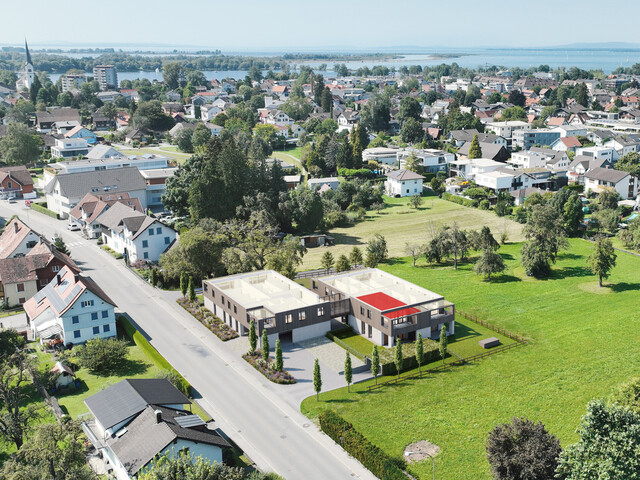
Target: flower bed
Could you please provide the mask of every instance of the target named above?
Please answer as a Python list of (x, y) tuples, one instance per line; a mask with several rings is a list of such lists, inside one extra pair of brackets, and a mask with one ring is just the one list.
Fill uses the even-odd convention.
[(243, 358), (272, 382), (280, 384), (292, 384), (296, 383), (296, 379), (291, 374), (285, 370), (281, 371), (277, 371), (275, 368), (275, 363), (270, 357), (268, 362), (265, 362), (262, 358), (260, 353), (257, 349), (253, 355), (248, 354), (244, 354)]
[(219, 338), (223, 341), (231, 340), (238, 337), (238, 333), (232, 329), (205, 307), (200, 306), (197, 302), (190, 302), (188, 298), (181, 298), (175, 301), (180, 305), (211, 331)]

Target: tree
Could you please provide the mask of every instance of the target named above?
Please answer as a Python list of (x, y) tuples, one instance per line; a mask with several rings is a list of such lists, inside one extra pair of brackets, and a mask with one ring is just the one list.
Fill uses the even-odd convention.
[(40, 148), (42, 141), (38, 136), (31, 133), (25, 125), (18, 123), (10, 123), (7, 127), (6, 134), (0, 138), (0, 155), (5, 163), (12, 165), (23, 165), (35, 163), (39, 157), (41, 152)]
[(500, 245), (493, 236), (489, 227), (485, 225), (481, 228), (479, 239), (479, 245), (480, 249), (485, 250), (497, 251), (500, 247)]
[(142, 102), (141, 101), (132, 117), (133, 124), (136, 129), (142, 130), (147, 132), (152, 131), (165, 131), (170, 129), (175, 123), (172, 117), (168, 116), (163, 112), (161, 103), (156, 100), (146, 102)]
[(439, 352), (441, 357), (444, 365), (447, 352), (448, 341), (447, 332), (447, 327), (444, 322), (441, 327), (440, 337), (439, 342)]
[(188, 287), (189, 301), (193, 303), (194, 302), (195, 302), (197, 298), (195, 292), (195, 288), (194, 281), (192, 276), (189, 277)]
[(268, 362), (269, 358), (269, 351), (270, 347), (269, 345), (269, 341), (266, 329), (263, 329), (263, 331), (261, 339), (261, 355), (264, 362)]
[(162, 70), (163, 80), (167, 88), (171, 89), (175, 89), (183, 85), (185, 78), (185, 74), (184, 70), (182, 66), (179, 62), (169, 62), (164, 64)]
[(418, 331), (415, 346), (415, 356), (419, 369), (419, 374), (421, 371), (421, 366), (424, 362), (424, 346), (422, 336)]
[(314, 390), (316, 394), (316, 400), (319, 401), (319, 393), (321, 392), (322, 384), (321, 372), (318, 358), (315, 358), (314, 362), (313, 379), (313, 384)]
[(412, 209), (417, 209), (421, 206), (423, 202), (423, 197), (419, 194), (414, 194), (416, 195), (412, 195), (409, 199), (409, 203)]
[(388, 130), (389, 126), (391, 105), (390, 100), (387, 95), (376, 93), (366, 103), (362, 110), (361, 117), (361, 121), (367, 130), (375, 132), (384, 131)]
[(423, 139), (425, 132), (420, 121), (416, 120), (413, 118), (408, 118), (403, 124), (400, 133), (401, 138), (403, 142), (411, 144), (420, 142)]
[(489, 281), (491, 279), (491, 275), (503, 272), (506, 268), (502, 256), (496, 252), (490, 249), (484, 249), (482, 254), (474, 266), (474, 271), (479, 275), (485, 275)]
[(474, 134), (471, 144), (469, 148), (468, 158), (470, 159), (474, 159), (481, 158), (482, 156), (482, 152), (481, 148), (479, 144), (478, 135)]
[(283, 370), (283, 354), (280, 339), (276, 339), (275, 352), (275, 368), (278, 372), (282, 372)]
[(153, 287), (156, 287), (158, 282), (158, 271), (156, 267), (153, 267), (151, 270), (151, 274), (150, 278), (151, 284)]
[(191, 141), (194, 149), (200, 148), (206, 144), (212, 136), (211, 131), (207, 126), (199, 122), (195, 129), (194, 129)]
[(193, 153), (194, 150), (193, 145), (193, 132), (188, 128), (183, 128), (177, 133), (173, 139), (174, 142), (177, 146), (180, 151), (186, 153)]
[(183, 298), (187, 296), (186, 295), (188, 291), (188, 287), (189, 277), (186, 272), (181, 272), (180, 275), (180, 290), (183, 296)]
[(522, 248), (522, 263), (528, 276), (543, 277), (550, 274), (550, 264), (555, 262), (560, 250), (567, 247), (568, 243), (565, 237), (562, 217), (560, 217), (551, 205), (533, 205), (527, 223), (523, 230), (526, 240)]
[(113, 103), (107, 103), (99, 109), (102, 115), (108, 119), (113, 122), (117, 118), (118, 110), (117, 106)]
[(516, 106), (523, 107), (525, 106), (526, 102), (526, 98), (523, 93), (519, 90), (515, 89), (511, 90), (511, 91), (509, 95), (508, 102)]
[(326, 271), (328, 271), (333, 268), (334, 264), (334, 258), (331, 252), (329, 251), (325, 251), (327, 252), (324, 252), (321, 258), (321, 264), (322, 268)]
[(405, 243), (405, 247), (404, 251), (407, 255), (412, 257), (413, 263), (413, 267), (415, 267), (417, 258), (422, 255), (424, 251), (424, 247), (421, 245), (413, 243)]
[(640, 415), (640, 378), (636, 377), (628, 382), (623, 384), (616, 388), (609, 398), (610, 403), (619, 405), (620, 406), (631, 410)]
[(17, 453), (4, 463), (0, 472), (0, 478), (8, 480), (37, 480), (41, 479), (54, 480), (91, 480), (97, 478), (86, 462), (85, 451), (85, 441), (80, 420), (71, 420), (67, 415), (56, 423), (42, 423), (37, 426), (27, 442), (19, 449)]
[(574, 96), (575, 102), (584, 107), (588, 107), (589, 104), (588, 99), (588, 89), (585, 83), (583, 82), (576, 87), (576, 90)]
[(358, 265), (362, 264), (363, 260), (363, 258), (361, 250), (356, 246), (354, 246), (351, 251), (349, 255), (349, 261), (351, 265)]
[(344, 368), (344, 377), (348, 387), (348, 393), (350, 390), (350, 385), (352, 381), (352, 364), (350, 354), (347, 350), (346, 353)]
[(61, 237), (57, 236), (55, 239), (54, 243), (54, 247), (60, 252), (66, 255), (69, 255), (70, 253), (64, 241)]
[(527, 114), (524, 108), (520, 106), (516, 106), (505, 109), (500, 116), (500, 121), (527, 121)]
[(417, 121), (421, 123), (422, 108), (419, 102), (416, 98), (409, 96), (404, 96), (400, 102), (400, 107), (397, 116), (398, 120), (404, 125), (407, 120), (412, 119)]
[(252, 318), (250, 323), (249, 334), (248, 333), (249, 340), (249, 352), (248, 350), (249, 355), (253, 355), (255, 353), (257, 346), (257, 337), (255, 320)]
[(497, 425), (489, 434), (486, 447), (487, 458), (491, 466), (491, 473), (496, 480), (520, 480), (553, 479), (561, 449), (559, 441), (555, 436), (549, 433), (541, 422), (535, 423), (525, 418), (514, 418), (510, 423)]
[(564, 230), (568, 236), (576, 236), (579, 232), (580, 227), (584, 218), (583, 204), (577, 194), (572, 194), (565, 203), (562, 210), (564, 223)]
[(440, 179), (437, 177), (433, 177), (431, 180), (429, 185), (432, 191), (438, 195), (439, 195), (444, 192), (445, 188), (444, 187), (444, 182)]
[(617, 208), (618, 204), (619, 195), (615, 189), (610, 187), (608, 187), (601, 190), (597, 198), (597, 202), (598, 208), (602, 210), (607, 209), (614, 210)]
[(608, 405), (603, 401), (592, 401), (587, 406), (587, 413), (582, 418), (580, 426), (577, 431), (580, 437), (579, 441), (575, 444), (567, 446), (559, 455), (556, 473), (567, 480), (600, 479), (621, 479), (636, 480), (640, 478), (640, 456), (635, 453), (640, 449), (640, 415), (632, 410), (616, 405)]
[(615, 169), (627, 172), (637, 177), (640, 176), (640, 154), (636, 152), (630, 152), (618, 159), (615, 165)]
[(386, 260), (388, 255), (387, 244), (386, 239), (381, 234), (377, 233), (367, 242), (365, 265), (370, 268), (375, 268), (380, 263)]
[(377, 376), (379, 375), (380, 371), (380, 360), (377, 345), (374, 344), (372, 352), (371, 361), (371, 372), (375, 379), (375, 382), (377, 386)]
[(404, 367), (404, 360), (401, 337), (397, 337), (395, 346), (394, 351), (394, 362), (396, 369), (398, 378), (400, 373)]
[(338, 257), (335, 267), (336, 272), (341, 272), (348, 271), (351, 269), (351, 265), (349, 262), (348, 258), (344, 255), (343, 254)]
[(587, 259), (587, 264), (594, 275), (598, 276), (599, 282), (599, 287), (603, 286), (602, 280), (608, 278), (611, 270), (616, 264), (616, 260), (617, 256), (610, 239), (603, 236), (597, 236), (595, 242), (594, 251)]
[(87, 341), (84, 345), (80, 346), (76, 349), (76, 354), (81, 365), (89, 370), (93, 373), (101, 375), (112, 375), (122, 370), (127, 363), (128, 347), (126, 341), (118, 338), (110, 338), (104, 339), (98, 337)]

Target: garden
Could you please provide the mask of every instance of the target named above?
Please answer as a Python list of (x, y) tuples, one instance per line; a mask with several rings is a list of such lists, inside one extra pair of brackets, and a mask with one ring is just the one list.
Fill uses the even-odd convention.
[[(406, 445), (425, 440), (437, 445), (441, 450), (435, 460), (437, 476), (444, 479), (490, 479), (485, 447), (488, 433), (498, 423), (508, 422), (515, 416), (524, 416), (534, 421), (542, 421), (550, 432), (559, 437), (563, 447), (579, 439), (575, 432), (588, 401), (608, 395), (614, 387), (636, 375), (639, 352), (640, 333), (636, 327), (640, 258), (619, 253), (618, 263), (604, 287), (598, 287), (598, 280), (585, 265), (594, 245), (586, 240), (572, 239), (568, 251), (561, 252), (549, 278), (541, 280), (526, 276), (520, 262), (521, 243), (504, 245), (499, 252), (508, 268), (491, 282), (473, 273), (473, 262), (460, 264), (456, 272), (450, 264), (430, 265), (422, 257), (414, 268), (410, 258), (397, 259), (379, 268), (438, 293), (456, 304), (457, 309), (524, 336), (529, 340), (529, 345), (498, 354), (476, 362), (368, 393), (366, 388), (373, 380), (353, 385), (350, 393), (344, 388), (320, 394), (319, 402), (313, 395), (303, 402), (301, 411), (313, 418), (327, 408), (333, 409), (371, 442), (395, 459), (402, 458)], [(499, 335), (475, 323), (458, 318), (457, 335), (452, 339), (450, 350), (462, 356), (475, 353), (478, 339)], [(416, 478), (431, 478), (431, 462), (419, 462), (408, 465), (408, 472)]]

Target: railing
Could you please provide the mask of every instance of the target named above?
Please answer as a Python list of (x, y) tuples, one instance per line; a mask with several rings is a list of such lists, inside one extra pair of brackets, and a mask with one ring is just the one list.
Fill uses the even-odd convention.
[(457, 310), (456, 313), (467, 319), (505, 336), (515, 341), (514, 343), (493, 348), (489, 351), (463, 358), (448, 349), (450, 353), (458, 359), (452, 362), (443, 364), (433, 368), (414, 373), (398, 376), (390, 380), (372, 385), (367, 386), (368, 393), (390, 385), (396, 385), (407, 380), (420, 379), (434, 373), (442, 371), (452, 366), (459, 366), (519, 347), (527, 345), (528, 341), (525, 337), (511, 332), (503, 328), (494, 325), (473, 315)]
[[(299, 272), (297, 273), (295, 279), (313, 278), (323, 276), (325, 276), (337, 273), (344, 273), (342, 272), (336, 272), (335, 267), (330, 269), (321, 269)], [(365, 268), (365, 265), (352, 265), (350, 270), (357, 270)]]

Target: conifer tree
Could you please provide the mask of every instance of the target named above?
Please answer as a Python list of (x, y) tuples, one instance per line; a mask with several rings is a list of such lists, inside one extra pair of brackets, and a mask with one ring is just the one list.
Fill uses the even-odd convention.
[(316, 396), (317, 402), (319, 399), (319, 394), (321, 391), (322, 385), (321, 372), (319, 362), (317, 357), (314, 362), (313, 382), (314, 390), (316, 392)]
[(376, 385), (377, 385), (377, 376), (379, 375), (380, 365), (380, 360), (377, 345), (374, 345), (373, 348), (372, 352), (371, 365), (371, 372), (374, 376)]
[(350, 354), (347, 350), (346, 355), (344, 369), (344, 374), (345, 380), (347, 383), (348, 389), (348, 393), (350, 390), (350, 385), (352, 381), (352, 364)]

